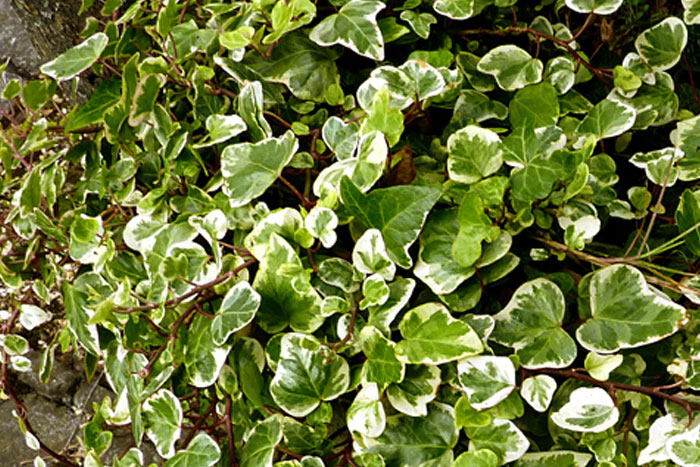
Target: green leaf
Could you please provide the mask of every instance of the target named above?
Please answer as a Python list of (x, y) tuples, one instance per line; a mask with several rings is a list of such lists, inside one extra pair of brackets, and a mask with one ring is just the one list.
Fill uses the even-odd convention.
[(243, 206), (261, 195), (273, 184), (284, 168), (291, 160), (298, 149), (298, 141), (291, 131), (287, 131), (281, 138), (268, 138), (257, 143), (240, 143), (227, 146), (221, 154), (221, 171), (224, 178), (223, 192), (229, 197), (231, 207)]
[(680, 232), (684, 232), (692, 228), (684, 237), (685, 244), (691, 252), (697, 256), (700, 256), (700, 232), (697, 227), (692, 229), (700, 223), (700, 197), (689, 189), (686, 189), (681, 196), (675, 215), (675, 219)]
[(335, 155), (338, 160), (350, 159), (355, 151), (358, 141), (358, 125), (354, 123), (345, 124), (339, 117), (331, 116), (324, 124), (322, 128), (322, 138), (325, 143)]
[(483, 7), (491, 3), (490, 1), (486, 0), (437, 0), (433, 6), (436, 12), (455, 20), (462, 20), (467, 19), (479, 13)]
[(502, 45), (491, 50), (481, 58), (477, 65), (478, 72), (479, 71), (493, 76), (501, 89), (508, 91), (513, 91), (523, 88), (528, 85), (537, 83), (542, 80), (543, 64), (539, 59), (532, 58), (530, 54), (524, 50), (514, 45)]
[(441, 193), (441, 189), (431, 186), (397, 186), (381, 189), (377, 189), (365, 195), (346, 177), (341, 182), (341, 198), (344, 204), (355, 218), (369, 228), (376, 228), (381, 232), (390, 258), (399, 266), (406, 269), (411, 267), (412, 259), (408, 253), (408, 249), (418, 237), (429, 211), (437, 201)]
[(636, 114), (633, 108), (629, 105), (605, 99), (594, 106), (594, 107), (581, 122), (577, 129), (577, 133), (582, 134), (590, 134), (595, 135), (597, 139), (603, 139), (621, 135), (634, 126)]
[(87, 303), (87, 294), (77, 290), (68, 281), (64, 281), (62, 285), (63, 302), (64, 306), (69, 328), (78, 341), (88, 352), (94, 356), (98, 356), (101, 354), (99, 348), (99, 339), (97, 329), (95, 325), (88, 324), (91, 316), (88, 312)]
[(370, 306), (379, 306), (385, 303), (388, 299), (390, 291), (383, 277), (379, 274), (374, 274), (365, 279), (362, 288), (362, 293), (363, 297), (359, 304), (360, 309), (364, 309)]
[(337, 13), (323, 19), (311, 32), (309, 38), (314, 42), (325, 47), (340, 44), (363, 56), (380, 61), (384, 59), (384, 43), (376, 18), (377, 13), (386, 7), (383, 3), (375, 0), (349, 0)]
[(313, 332), (321, 325), (324, 319), (320, 312), (321, 304), (321, 298), (311, 286), (308, 275), (303, 269), (300, 259), (288, 242), (278, 235), (273, 233), (270, 238), (270, 243), (266, 254), (261, 260), (259, 269), (254, 280), (253, 287), (261, 295), (261, 305), (255, 320), (266, 332), (271, 333), (279, 332), (289, 325), (293, 330), (303, 332)]
[(374, 326), (382, 332), (386, 336), (390, 335), (389, 327), (397, 315), (407, 304), (415, 287), (415, 280), (408, 278), (399, 277), (389, 284), (390, 293), (386, 302), (382, 305), (374, 307), (370, 307), (369, 314), (368, 325)]
[(273, 415), (255, 425), (248, 436), (241, 452), (241, 467), (272, 467), (275, 453), (275, 447), (281, 442), (283, 433), (282, 426), (279, 415)]
[(584, 366), (591, 376), (601, 381), (607, 381), (611, 372), (622, 364), (623, 360), (623, 355), (601, 355), (594, 352), (589, 352), (585, 359)]
[(514, 129), (524, 124), (526, 120), (532, 120), (535, 128), (556, 125), (559, 115), (559, 103), (557, 95), (557, 90), (549, 83), (544, 82), (535, 85), (531, 85), (517, 91), (511, 100), (509, 106), (509, 117), (511, 125)]
[(410, 10), (401, 11), (400, 18), (408, 23), (416, 34), (423, 39), (428, 39), (431, 25), (436, 23), (437, 19), (430, 13), (420, 13)]
[(399, 360), (405, 363), (441, 364), (468, 356), (478, 354), (484, 349), (479, 337), (467, 323), (453, 318), (445, 307), (436, 303), (428, 303), (414, 308), (405, 314), (399, 325), (403, 340), (396, 345), (396, 355)]
[(460, 385), (465, 392), (472, 407), (480, 411), (495, 406), (507, 397), (515, 387), (515, 368), (509, 357), (483, 356), (464, 358), (458, 362), (458, 380)]
[(360, 345), (367, 359), (363, 364), (362, 373), (363, 382), (376, 383), (381, 387), (385, 387), (390, 383), (399, 383), (404, 379), (405, 365), (397, 359), (395, 352), (396, 344), (385, 338), (379, 330), (371, 325), (367, 325), (362, 330), (359, 337)]
[(368, 110), (368, 115), (363, 121), (361, 128), (361, 133), (366, 134), (375, 131), (379, 131), (385, 135), (390, 147), (397, 144), (404, 130), (403, 122), (404, 118), (402, 112), (398, 109), (390, 107), (390, 97), (387, 89), (382, 89), (374, 95), (371, 106)]
[(231, 334), (237, 332), (252, 321), (260, 305), (261, 297), (247, 282), (240, 282), (230, 289), (226, 294), (222, 302), (220, 307), (211, 323), (211, 335), (214, 343), (219, 346), (223, 346)]
[(386, 417), (383, 405), (380, 400), (380, 393), (377, 384), (371, 383), (366, 383), (356, 396), (346, 413), (348, 431), (358, 432), (367, 437), (374, 438), (380, 436), (385, 429), (386, 425)]
[(608, 15), (614, 13), (622, 4), (623, 0), (566, 0), (566, 6), (579, 13), (590, 13), (592, 12), (599, 15)]
[(484, 212), (484, 206), (480, 197), (478, 194), (470, 192), (465, 195), (460, 205), (458, 216), (460, 227), (458, 234), (452, 246), (452, 252), (455, 259), (461, 266), (468, 267), (473, 266), (482, 254), (481, 242), (485, 240), (492, 243), (497, 237), (500, 230), (497, 226), (494, 226), (491, 220)]
[(598, 433), (606, 430), (616, 424), (619, 418), (619, 411), (607, 391), (601, 388), (584, 388), (575, 389), (569, 396), (569, 401), (556, 412), (551, 414), (551, 420), (557, 425), (567, 430), (579, 432), (589, 432)]
[(221, 453), (219, 446), (211, 437), (203, 432), (199, 432), (188, 445), (186, 449), (179, 450), (174, 457), (168, 460), (163, 467), (206, 467), (214, 465), (219, 460)]
[(425, 462), (438, 458), (455, 446), (458, 439), (458, 432), (455, 426), (453, 408), (445, 404), (433, 403), (425, 417), (412, 417), (404, 415), (398, 415), (387, 417), (386, 428), (380, 436), (374, 438), (366, 437), (361, 435), (357, 437), (356, 442), (361, 453), (373, 453), (380, 454), (388, 465), (420, 465)]
[(679, 18), (673, 17), (669, 17), (659, 23), (641, 33), (635, 40), (635, 46), (639, 54), (651, 68), (657, 71), (663, 71), (672, 68), (680, 59), (682, 53), (687, 43), (688, 33), (685, 25)]
[(424, 417), (428, 412), (428, 404), (435, 399), (437, 390), (441, 382), (440, 370), (437, 366), (429, 365), (407, 365), (404, 378), (400, 383), (391, 384), (386, 391), (387, 397), (393, 408), (400, 412), (413, 417)]
[(513, 467), (586, 467), (589, 463), (593, 456), (591, 454), (572, 451), (558, 451), (539, 452), (527, 453), (517, 460)]
[(455, 258), (452, 248), (460, 228), (458, 212), (455, 208), (446, 210), (434, 210), (429, 216), (420, 236), (420, 247), (416, 264), (414, 270), (414, 274), (429, 287), (437, 295), (452, 293), (459, 285), (474, 274), (476, 268), (462, 266)]
[(475, 125), (469, 125), (455, 132), (449, 137), (447, 147), (449, 155), (447, 163), (448, 172), (451, 179), (459, 183), (464, 183), (468, 184), (476, 182), (494, 173), (502, 166), (503, 156), (500, 137), (494, 132)]
[(347, 390), (350, 383), (349, 366), (343, 358), (333, 353), (329, 348), (324, 346), (313, 336), (295, 333), (289, 333), (282, 336), (280, 357), (275, 375), (270, 385), (270, 393), (277, 404), (292, 416), (297, 417), (305, 416), (311, 412), (323, 401), (328, 401), (337, 398)]
[[(271, 57), (265, 57), (255, 54), (248, 55), (242, 63), (254, 70), (267, 80), (287, 86), (294, 96), (300, 99), (325, 103), (325, 93), (330, 87), (339, 85), (339, 76), (335, 61), (340, 55), (336, 50), (319, 47), (302, 32), (294, 32), (285, 36), (275, 47)], [(284, 5), (282, 1), (275, 5)]]
[(522, 398), (537, 412), (545, 412), (548, 408), (551, 402), (557, 387), (556, 380), (550, 376), (546, 375), (535, 375), (524, 380), (522, 384), (521, 393)]
[(83, 106), (72, 111), (67, 116), (67, 121), (65, 131), (69, 132), (93, 124), (103, 122), (105, 113), (112, 107), (119, 102), (121, 95), (121, 80), (113, 78), (101, 82), (88, 101)]
[(500, 344), (513, 348), (520, 359), (522, 366), (529, 369), (546, 368), (563, 368), (568, 366), (575, 360), (577, 351), (575, 342), (561, 327), (565, 309), (565, 301), (564, 296), (556, 284), (546, 279), (536, 279), (519, 286), (507, 306), (494, 316), (496, 325), (490, 339)]
[(205, 124), (208, 132), (208, 137), (201, 142), (193, 146), (194, 148), (208, 147), (225, 141), (238, 135), (246, 130), (247, 126), (241, 117), (234, 115), (227, 115), (211, 114), (207, 119)]
[(40, 71), (58, 81), (64, 81), (72, 78), (88, 68), (99, 58), (109, 42), (109, 37), (104, 33), (100, 32), (91, 36), (80, 44), (66, 51), (53, 60), (41, 66)]
[(185, 365), (189, 379), (189, 383), (196, 387), (202, 388), (210, 386), (215, 382), (226, 360), (227, 355), (230, 348), (224, 348), (215, 344), (212, 338), (212, 324), (211, 319), (201, 314), (197, 313), (189, 327), (184, 351)]
[(394, 262), (389, 258), (381, 232), (376, 229), (368, 229), (358, 240), (355, 245), (352, 255), (353, 265), (357, 271), (367, 274), (379, 274), (387, 280), (393, 280), (396, 268)]
[(480, 450), (469, 452), (464, 452), (457, 457), (453, 463), (453, 467), (497, 467), (499, 464), (499, 459), (497, 454), (487, 449), (480, 449)]
[(476, 451), (484, 449), (491, 450), (499, 456), (499, 466), (518, 459), (527, 451), (530, 444), (524, 434), (509, 420), (495, 419), (489, 426), (479, 427), (465, 427), (465, 432), (470, 440), (469, 451)]
[(305, 226), (311, 235), (319, 239), (324, 248), (332, 248), (336, 242), (337, 238), (335, 230), (338, 225), (338, 220), (337, 216), (333, 210), (319, 206), (314, 206), (305, 219)]
[(241, 89), (237, 99), (238, 109), (239, 114), (246, 123), (248, 135), (253, 142), (259, 142), (263, 140), (269, 141), (269, 139), (272, 135), (272, 130), (269, 124), (263, 115), (264, 106), (263, 95), (263, 85), (258, 81), (249, 82), (245, 81)]
[(305, 25), (312, 21), (316, 13), (316, 5), (309, 0), (293, 0), (289, 2), (275, 2), (274, 6), (270, 15), (271, 25), (274, 31), (266, 36), (263, 40), (263, 44), (270, 44), (279, 40), (282, 35)]
[(579, 342), (587, 350), (605, 353), (609, 353), (626, 348), (632, 348), (656, 342), (676, 332), (687, 320), (686, 310), (661, 293), (650, 288), (641, 272), (629, 265), (614, 265), (595, 272), (589, 284), (591, 318), (577, 329), (576, 335)]
[(180, 438), (183, 415), (182, 408), (179, 400), (173, 393), (166, 389), (161, 389), (146, 400), (143, 405), (143, 413), (146, 434), (154, 444), (159, 455), (167, 459), (172, 458), (175, 454), (175, 443)]
[(682, 0), (683, 7), (685, 8), (684, 15), (684, 20), (686, 24), (691, 25), (695, 25), (700, 23), (700, 2), (697, 0)]
[(505, 119), (508, 114), (508, 108), (500, 102), (490, 99), (487, 95), (471, 89), (461, 90), (455, 105), (453, 114), (450, 124), (460, 128), (464, 127), (474, 121), (478, 123), (494, 118), (501, 120)]
[(561, 95), (568, 93), (576, 82), (576, 65), (572, 59), (563, 56), (559, 56), (550, 60), (545, 67), (544, 78), (550, 85), (554, 87), (557, 93)]

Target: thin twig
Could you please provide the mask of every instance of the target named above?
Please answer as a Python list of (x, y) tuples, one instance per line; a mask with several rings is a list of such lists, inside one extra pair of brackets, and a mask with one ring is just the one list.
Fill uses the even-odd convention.
[(670, 175), (672, 167), (674, 162), (672, 158), (668, 165), (663, 183), (655, 206), (652, 215), (651, 219), (644, 236), (641, 242), (637, 252), (637, 256), (641, 255), (653, 228), (655, 221), (661, 206), (661, 203), (663, 199)]

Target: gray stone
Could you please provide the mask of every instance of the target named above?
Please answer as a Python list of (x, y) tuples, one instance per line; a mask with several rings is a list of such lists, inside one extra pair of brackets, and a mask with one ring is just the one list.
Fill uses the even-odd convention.
[[(54, 403), (35, 394), (27, 394), (22, 401), (26, 408), (29, 420), (39, 439), (54, 451), (60, 452), (69, 441), (80, 421), (70, 408)], [(11, 413), (16, 409), (13, 401), (4, 401), (0, 406), (0, 433), (2, 433), (2, 441), (0, 445), (0, 466), (9, 466), (31, 465), (26, 461), (30, 461), (37, 456), (37, 452), (27, 447), (24, 437), (19, 428), (18, 421)]]
[(64, 363), (60, 359), (55, 359), (50, 378), (46, 385), (39, 380), (38, 372), (40, 367), (42, 353), (32, 350), (26, 355), (32, 362), (32, 371), (24, 373), (18, 373), (17, 378), (20, 383), (28, 386), (31, 391), (40, 395), (49, 400), (59, 402), (68, 407), (73, 406), (73, 397), (82, 378), (82, 375), (75, 371), (73, 367)]

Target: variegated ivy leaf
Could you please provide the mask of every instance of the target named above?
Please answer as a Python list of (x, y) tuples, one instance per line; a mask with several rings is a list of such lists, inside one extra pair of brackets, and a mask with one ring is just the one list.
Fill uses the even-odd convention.
[(287, 131), (281, 138), (268, 138), (256, 143), (240, 143), (227, 146), (221, 154), (221, 171), (224, 178), (223, 192), (229, 197), (230, 207), (243, 206), (264, 193), (277, 178), (283, 169), (291, 160), (298, 148), (298, 140), (291, 131)]
[(572, 88), (576, 80), (576, 76), (575, 72), (576, 68), (574, 61), (567, 57), (559, 56), (550, 60), (545, 67), (544, 80), (554, 87), (559, 95), (564, 95)]
[(583, 135), (591, 134), (595, 136), (598, 140), (621, 135), (630, 129), (634, 125), (636, 114), (634, 108), (624, 103), (614, 101), (605, 99), (594, 106), (581, 122), (576, 132)]
[(668, 449), (669, 445), (668, 441), (677, 435), (682, 434), (686, 431), (686, 426), (674, 418), (675, 417), (671, 414), (656, 418), (649, 428), (649, 435), (648, 444), (640, 451), (637, 464), (641, 465), (655, 461), (659, 462), (663, 462), (671, 459), (670, 453)]
[(362, 378), (364, 382), (378, 384), (382, 389), (391, 383), (399, 383), (404, 379), (405, 365), (397, 359), (395, 352), (396, 344), (385, 337), (378, 329), (370, 325), (366, 325), (362, 330), (359, 337), (360, 345), (367, 359), (363, 364), (362, 373)]
[(379, 274), (374, 274), (365, 279), (362, 288), (362, 293), (363, 297), (359, 304), (360, 308), (364, 309), (371, 306), (379, 306), (384, 304), (389, 298), (390, 290), (383, 277)]
[(441, 382), (441, 376), (439, 367), (431, 365), (406, 365), (404, 379), (398, 383), (391, 384), (386, 391), (387, 397), (393, 408), (400, 412), (413, 417), (426, 417), (428, 404), (435, 399), (438, 388)]
[(584, 362), (584, 366), (591, 376), (601, 381), (605, 381), (609, 378), (609, 374), (623, 363), (623, 355), (601, 355), (594, 352), (589, 352)]
[(185, 449), (179, 450), (174, 457), (168, 460), (163, 467), (196, 467), (194, 466), (208, 467), (217, 463), (221, 455), (221, 452), (217, 442), (204, 432), (199, 432), (192, 440)]
[(334, 257), (321, 261), (318, 266), (318, 278), (325, 283), (339, 288), (347, 293), (352, 293), (358, 290), (363, 279), (364, 275), (360, 272), (349, 262), (341, 258)]
[(684, 241), (687, 248), (695, 255), (700, 255), (700, 233), (695, 226), (700, 222), (700, 193), (694, 192), (687, 188), (682, 194), (674, 217), (680, 233), (689, 231), (684, 237)]
[(579, 13), (594, 13), (600, 15), (608, 15), (614, 13), (620, 7), (624, 0), (566, 0), (566, 6)]
[(347, 123), (335, 116), (331, 116), (324, 124), (322, 128), (322, 139), (329, 149), (334, 152), (338, 160), (342, 160), (350, 158), (354, 154), (359, 138), (358, 134), (359, 130), (357, 123)]
[(205, 124), (208, 135), (203, 141), (193, 146), (194, 148), (208, 147), (225, 141), (238, 135), (247, 129), (247, 125), (243, 119), (236, 115), (227, 115), (211, 114), (207, 119)]
[(354, 184), (363, 192), (368, 191), (380, 178), (386, 165), (389, 148), (382, 132), (378, 131), (371, 131), (360, 138), (355, 156), (336, 162), (320, 172), (313, 185), (314, 194), (323, 198), (332, 193), (335, 199), (339, 191), (342, 178), (347, 177), (351, 178)]
[(338, 220), (337, 216), (333, 210), (319, 206), (315, 206), (309, 213), (305, 219), (305, 226), (311, 235), (319, 239), (324, 248), (330, 248), (335, 244), (337, 237), (335, 230), (338, 225)]
[(490, 339), (502, 345), (514, 348), (521, 361), (522, 366), (529, 369), (546, 368), (563, 368), (568, 366), (575, 360), (577, 351), (575, 342), (561, 327), (565, 309), (564, 295), (556, 284), (546, 279), (536, 279), (519, 286), (507, 306), (494, 316), (496, 325)]
[(481, 449), (474, 451), (461, 453), (454, 461), (451, 467), (498, 467), (499, 463), (498, 455), (489, 449)]
[(578, 467), (586, 467), (594, 456), (592, 454), (573, 451), (556, 450), (556, 451), (526, 453), (519, 459), (515, 462), (514, 467)]
[(73, 219), (70, 229), (70, 245), (69, 252), (72, 259), (87, 264), (95, 263), (99, 259), (100, 251), (105, 248), (100, 246), (104, 233), (104, 229), (102, 224), (102, 220), (99, 216), (95, 217), (91, 217), (84, 214), (81, 214)]
[(458, 363), (458, 380), (467, 395), (470, 405), (475, 409), (480, 411), (494, 406), (506, 398), (515, 387), (515, 368), (510, 358), (493, 356), (476, 356), (462, 359)]
[(310, 33), (309, 38), (316, 43), (325, 47), (340, 44), (363, 56), (379, 61), (384, 60), (384, 42), (375, 16), (385, 7), (384, 3), (374, 0), (349, 0), (337, 13), (323, 19)]
[(420, 13), (410, 10), (405, 10), (400, 13), (400, 18), (408, 23), (416, 34), (423, 39), (428, 39), (431, 25), (436, 23), (437, 19), (430, 13)]
[(269, 248), (260, 262), (260, 266), (254, 280), (253, 287), (261, 295), (261, 304), (255, 321), (268, 333), (275, 333), (281, 331), (289, 325), (293, 330), (301, 332), (314, 332), (322, 323), (325, 317), (320, 313), (321, 307), (321, 298), (316, 290), (311, 286), (309, 273), (305, 271), (301, 262), (295, 251), (289, 243), (277, 234), (273, 233), (270, 238)]
[(330, 349), (322, 344), (313, 336), (296, 333), (288, 333), (283, 336), (281, 342), (280, 356), (275, 375), (270, 385), (270, 393), (277, 404), (288, 413), (295, 417), (305, 416), (314, 410), (321, 402), (335, 399), (346, 391), (350, 383), (349, 365), (343, 358), (337, 355)]
[(183, 414), (181, 405), (179, 400), (173, 393), (166, 389), (161, 389), (146, 400), (143, 405), (143, 414), (146, 434), (154, 444), (159, 455), (167, 459), (172, 458), (175, 454), (175, 443), (180, 437)]
[(641, 272), (629, 265), (615, 265), (600, 270), (593, 274), (589, 287), (591, 318), (578, 328), (576, 334), (578, 342), (588, 350), (603, 353), (609, 353), (626, 348), (632, 348), (656, 342), (676, 332), (688, 320), (686, 311), (683, 307), (671, 301), (667, 296), (649, 287)]
[(26, 304), (20, 304), (20, 310), (19, 323), (27, 330), (29, 331), (39, 326), (48, 321), (52, 318), (52, 313), (44, 311), (43, 309), (34, 305)]
[(358, 432), (367, 437), (375, 438), (381, 435), (386, 426), (386, 416), (383, 405), (380, 400), (380, 392), (376, 383), (366, 383), (356, 396), (346, 413), (348, 429), (352, 432)]
[[(321, 48), (309, 39), (305, 33), (297, 31), (286, 35), (278, 42), (270, 57), (266, 57), (256, 54), (250, 54), (246, 56), (242, 63), (256, 71), (267, 81), (286, 85), (295, 97), (304, 100), (310, 100), (325, 103), (328, 90), (339, 86), (339, 76), (335, 61), (340, 55), (340, 51), (330, 48)], [(279, 5), (284, 5), (284, 2), (276, 2), (275, 9)]]
[(687, 43), (688, 35), (685, 24), (678, 18), (674, 17), (669, 17), (641, 33), (635, 40), (635, 46), (639, 54), (645, 61), (647, 65), (657, 71), (663, 71), (672, 68), (680, 59), (682, 53)]
[(376, 229), (368, 229), (357, 241), (352, 253), (353, 266), (358, 271), (365, 274), (379, 274), (384, 278), (389, 281), (393, 280), (396, 269), (394, 262), (389, 258), (381, 232)]
[(279, 415), (273, 415), (255, 425), (247, 436), (241, 452), (241, 467), (271, 467), (273, 463), (275, 451), (275, 447), (282, 441), (283, 432), (281, 418)]
[(472, 355), (478, 354), (484, 349), (479, 337), (467, 323), (453, 318), (443, 305), (436, 303), (427, 303), (412, 309), (405, 314), (399, 325), (403, 340), (396, 345), (396, 354), (398, 359), (406, 363), (420, 363), (437, 365)]
[(684, 14), (684, 19), (685, 23), (689, 25), (693, 25), (700, 24), (700, 0), (682, 0), (682, 3), (685, 9)]
[(534, 58), (526, 51), (514, 45), (502, 45), (491, 50), (481, 58), (477, 65), (479, 71), (493, 76), (501, 89), (508, 91), (513, 91), (524, 87), (528, 85), (540, 82), (542, 78), (543, 66), (542, 62), (538, 59)]
[(261, 298), (259, 294), (252, 288), (248, 282), (240, 282), (233, 287), (227, 292), (215, 317), (211, 322), (211, 335), (215, 344), (219, 346), (223, 346), (230, 335), (244, 327), (252, 321), (260, 305)]
[(551, 420), (557, 425), (565, 429), (578, 432), (589, 432), (598, 433), (606, 430), (616, 424), (619, 418), (619, 411), (608, 392), (601, 388), (588, 388), (584, 387), (574, 390), (569, 397), (569, 401), (556, 412), (551, 414)]
[(493, 131), (474, 125), (468, 125), (449, 136), (447, 147), (449, 155), (447, 163), (448, 172), (451, 179), (459, 183), (471, 184), (494, 173), (501, 167), (503, 160), (503, 153), (499, 136)]
[(389, 93), (384, 87), (374, 94), (371, 104), (367, 110), (368, 115), (363, 119), (360, 131), (362, 135), (375, 131), (381, 132), (385, 136), (390, 148), (398, 143), (404, 130), (404, 115), (399, 109), (391, 107)]
[[(645, 170), (647, 178), (654, 183), (658, 185), (664, 185), (668, 187), (675, 185), (679, 177), (679, 170), (674, 163), (680, 156), (679, 151), (672, 147), (666, 148), (646, 153), (636, 153), (628, 160), (634, 165)], [(669, 169), (669, 163), (673, 165)]]
[(157, 211), (151, 214), (140, 214), (131, 218), (125, 227), (123, 235), (124, 241), (129, 248), (138, 251), (146, 256), (153, 248), (156, 242), (156, 237), (167, 225), (167, 221), (164, 215), (164, 211)]
[[(306, 236), (301, 233), (304, 228), (304, 220), (298, 210), (290, 208), (284, 208), (268, 214), (256, 223), (252, 230), (245, 238), (244, 243), (246, 248), (258, 259), (262, 259), (267, 253), (269, 249), (272, 236), (276, 234), (293, 243), (300, 238)], [(311, 237), (311, 242), (301, 246), (305, 247), (311, 247), (313, 240)]]
[(63, 281), (62, 288), (63, 302), (69, 329), (79, 342), (88, 352), (94, 356), (100, 356), (100, 351), (99, 338), (97, 328), (95, 324), (89, 324), (89, 321), (92, 316), (87, 306), (87, 294), (79, 290), (67, 281)]
[(483, 7), (487, 5), (487, 3), (479, 0), (437, 0), (433, 5), (434, 10), (439, 13), (452, 19), (459, 20), (467, 19), (480, 12)]
[(53, 60), (41, 66), (41, 72), (49, 76), (58, 81), (68, 80), (74, 77), (91, 66), (100, 56), (109, 43), (109, 38), (106, 33), (99, 32), (94, 34), (80, 44), (66, 51)]
[(390, 293), (386, 302), (379, 306), (369, 308), (369, 315), (368, 324), (376, 327), (386, 336), (390, 336), (390, 326), (398, 314), (407, 304), (411, 296), (416, 284), (414, 279), (400, 277), (389, 284)]
[(380, 67), (372, 71), (369, 78), (359, 86), (357, 93), (358, 102), (363, 109), (368, 110), (376, 94), (382, 90), (386, 90), (390, 97), (390, 107), (402, 110), (412, 104), (416, 98), (421, 101), (440, 94), (445, 90), (446, 82), (439, 70), (422, 60), (410, 59), (398, 68), (389, 65)]
[(499, 466), (519, 459), (526, 452), (530, 444), (524, 434), (510, 420), (496, 419), (488, 426), (465, 427), (465, 431), (470, 441), (469, 450), (474, 451), (482, 449), (488, 449), (496, 453), (499, 457)]
[(215, 344), (212, 338), (212, 323), (211, 319), (201, 314), (197, 313), (190, 324), (184, 349), (185, 363), (185, 367), (189, 376), (189, 383), (196, 387), (202, 388), (210, 386), (216, 381), (223, 366), (225, 364), (229, 349)]
[(432, 403), (426, 416), (422, 417), (412, 417), (404, 415), (387, 416), (386, 427), (381, 435), (373, 438), (359, 434), (355, 439), (356, 446), (360, 453), (373, 453), (380, 454), (387, 465), (420, 465), (439, 458), (456, 445), (459, 433), (455, 426), (454, 415), (454, 409), (449, 405), (438, 403)]
[(427, 186), (405, 185), (373, 190), (365, 196), (348, 177), (344, 177), (341, 182), (341, 198), (344, 205), (354, 217), (368, 228), (378, 229), (382, 234), (389, 257), (400, 267), (407, 269), (412, 266), (412, 259), (408, 252), (409, 248), (417, 238), (428, 214), (441, 195), (441, 188), (434, 186)]
[(522, 387), (520, 393), (522, 397), (532, 408), (538, 412), (545, 412), (548, 408), (551, 402), (557, 387), (556, 380), (550, 376), (546, 375), (536, 375), (523, 380)]
[(237, 99), (238, 108), (238, 112), (247, 125), (247, 132), (250, 138), (254, 142), (259, 142), (267, 139), (272, 136), (272, 130), (269, 124), (263, 115), (264, 106), (263, 97), (263, 86), (260, 81), (253, 81), (251, 82), (245, 81), (241, 88), (240, 92)]
[(492, 221), (484, 212), (484, 206), (480, 195), (470, 192), (465, 195), (459, 207), (458, 216), (460, 227), (459, 231), (452, 246), (452, 253), (456, 261), (462, 266), (469, 267), (475, 264), (482, 254), (482, 249), (481, 245), (482, 241), (492, 242), (496, 240), (500, 232), (499, 227), (493, 225)]

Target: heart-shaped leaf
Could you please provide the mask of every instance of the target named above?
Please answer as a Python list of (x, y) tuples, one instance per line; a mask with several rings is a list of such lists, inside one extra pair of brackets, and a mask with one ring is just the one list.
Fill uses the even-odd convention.
[(515, 386), (515, 368), (511, 360), (507, 357), (483, 356), (477, 356), (464, 358), (458, 362), (458, 380), (467, 395), (470, 405), (475, 409), (480, 411), (497, 405), (511, 393)]
[(608, 15), (617, 11), (623, 2), (623, 0), (566, 0), (566, 6), (579, 13), (593, 13), (601, 15)]
[(272, 467), (275, 453), (275, 448), (282, 440), (283, 432), (279, 414), (268, 418), (255, 425), (247, 437), (241, 453), (241, 467)]
[(353, 432), (358, 432), (365, 436), (372, 438), (380, 436), (385, 429), (386, 425), (386, 416), (383, 405), (380, 400), (380, 395), (377, 384), (371, 383), (367, 383), (358, 393), (346, 413), (348, 429)]
[(532, 57), (528, 52), (514, 45), (502, 45), (491, 50), (481, 58), (477, 65), (479, 71), (493, 76), (501, 89), (508, 91), (513, 91), (524, 87), (530, 84), (534, 84), (540, 82), (542, 78), (543, 66), (542, 62), (538, 59)]
[(519, 286), (507, 306), (494, 316), (496, 325), (490, 339), (500, 344), (514, 348), (521, 361), (523, 367), (532, 369), (541, 368), (564, 368), (574, 361), (577, 352), (575, 342), (561, 327), (565, 309), (565, 302), (563, 294), (556, 284), (546, 279), (536, 279)]
[(686, 310), (661, 293), (650, 289), (642, 273), (630, 265), (614, 265), (596, 272), (590, 280), (590, 308), (592, 317), (577, 329), (576, 336), (580, 344), (588, 350), (603, 353), (609, 353), (626, 348), (632, 348), (656, 342), (676, 332), (688, 320)]
[(655, 70), (660, 71), (666, 70), (672, 68), (680, 59), (682, 53), (687, 43), (688, 35), (686, 26), (679, 18), (673, 17), (669, 17), (641, 33), (635, 41), (635, 46), (639, 54), (643, 57), (647, 64)]
[(584, 388), (575, 389), (569, 396), (569, 401), (556, 412), (551, 415), (551, 420), (557, 425), (565, 429), (580, 432), (589, 432), (598, 433), (606, 430), (616, 424), (619, 418), (619, 412), (608, 392), (601, 388)]
[(546, 375), (535, 375), (524, 380), (522, 384), (521, 395), (526, 402), (535, 410), (539, 412), (545, 412), (548, 408), (551, 402), (557, 387), (556, 380), (550, 376)]
[(450, 178), (460, 183), (474, 183), (494, 173), (501, 167), (503, 159), (500, 139), (496, 132), (473, 125), (469, 125), (452, 134), (448, 140), (447, 146), (449, 155), (447, 165)]
[(351, 0), (341, 7), (338, 13), (324, 18), (311, 32), (309, 38), (316, 43), (325, 47), (339, 44), (349, 48), (360, 55), (380, 61), (384, 59), (384, 42), (376, 18), (377, 13), (386, 7), (382, 2), (374, 0)]
[(182, 408), (179, 400), (173, 393), (165, 389), (161, 389), (146, 400), (143, 405), (143, 414), (146, 433), (149, 438), (154, 444), (159, 455), (167, 459), (172, 458), (175, 454), (175, 443), (179, 439), (180, 435), (183, 416)]
[(429, 365), (407, 365), (404, 378), (400, 383), (392, 384), (387, 389), (387, 397), (393, 408), (400, 412), (413, 417), (424, 417), (427, 413), (428, 404), (435, 399), (437, 389), (441, 382), (440, 370), (437, 366)]

